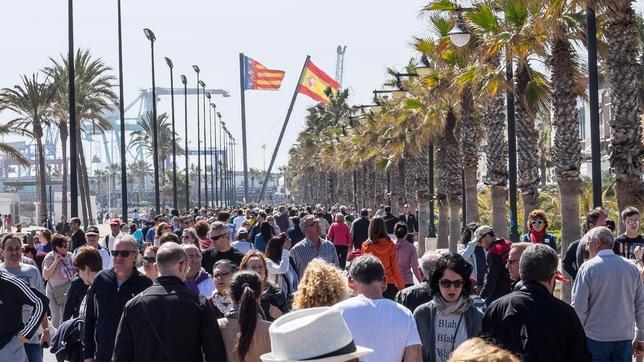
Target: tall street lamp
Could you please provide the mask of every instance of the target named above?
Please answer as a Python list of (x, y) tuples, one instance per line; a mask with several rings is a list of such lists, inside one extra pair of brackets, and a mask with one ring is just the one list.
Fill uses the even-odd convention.
[(200, 210), (202, 205), (201, 202), (201, 159), (200, 136), (200, 123), (199, 92), (199, 80), (200, 70), (197, 65), (192, 65), (193, 69), (196, 73), (197, 77), (197, 81), (196, 85), (197, 91), (197, 136), (197, 154), (198, 158), (197, 167), (197, 192), (198, 198), (197, 205)]
[[(519, 242), (517, 215), (517, 159), (516, 126), (514, 96), (512, 90), (506, 91), (506, 111), (507, 123), (508, 145), (508, 161), (509, 165), (508, 169), (509, 187), (510, 215), (510, 240), (513, 242)], [(464, 46), (470, 41), (470, 33), (464, 23), (462, 16), (462, 12), (475, 10), (472, 8), (465, 8), (459, 7), (455, 10), (457, 14), (457, 20), (456, 25), (449, 33), (450, 39), (455, 46), (460, 47)], [(506, 79), (508, 84), (512, 84), (513, 72), (513, 61), (507, 48), (506, 49)]]
[(173, 80), (173, 64), (170, 58), (166, 57), (165, 56), (165, 60), (169, 68), (170, 72), (170, 79), (171, 101), (172, 130), (172, 148), (173, 170), (173, 174), (172, 178), (173, 182), (173, 207), (178, 210), (177, 197), (177, 183), (176, 152), (176, 144), (175, 121), (175, 110)]
[(70, 180), (70, 212), (72, 217), (78, 217), (78, 195), (77, 154), (76, 133), (77, 129), (76, 114), (75, 85), (74, 37), (73, 32), (73, 0), (68, 0), (68, 82), (69, 128), (70, 156), (69, 176)]
[(226, 206), (228, 205), (227, 190), (227, 182), (228, 174), (227, 170), (228, 162), (228, 150), (227, 145), (228, 141), (227, 132), (228, 132), (224, 122), (222, 122), (223, 134), (223, 140), (222, 142), (224, 154), (222, 169), (223, 169), (222, 184), (222, 198), (224, 201)]
[[(223, 136), (222, 138), (223, 132), (222, 127), (224, 123), (222, 120), (222, 116), (220, 112), (216, 112), (219, 120), (219, 145), (220, 149), (223, 149)], [(216, 166), (219, 170), (219, 184), (218, 191), (221, 198), (221, 201), (223, 205), (223, 173), (221, 169), (219, 169), (219, 165)], [(223, 163), (223, 157), (222, 159), (222, 165)]]
[(211, 160), (212, 166), (212, 172), (214, 172), (214, 177), (213, 175), (212, 180), (211, 179), (214, 198), (218, 207), (220, 203), (218, 196), (218, 189), (217, 180), (219, 176), (218, 173), (218, 169), (217, 164), (218, 164), (217, 141), (217, 116), (220, 112), (217, 112), (217, 107), (215, 103), (211, 103), (211, 107), (213, 108), (213, 116), (212, 125), (213, 127), (211, 136), (213, 140), (214, 146), (214, 160)]
[(151, 59), (152, 81), (152, 95), (153, 117), (152, 121), (153, 135), (153, 156), (154, 174), (155, 196), (155, 211), (158, 215), (160, 211), (160, 200), (159, 177), (159, 167), (158, 144), (158, 131), (157, 118), (156, 95), (155, 74), (154, 51), (154, 43), (156, 39), (154, 34), (150, 29), (146, 28), (144, 30), (145, 35), (150, 42), (151, 48)]
[(206, 95), (205, 97), (206, 89), (206, 85), (204, 81), (199, 82), (202, 88), (203, 92), (203, 134), (204, 142), (203, 140), (204, 172), (204, 179), (205, 201), (205, 207), (208, 208), (208, 178), (207, 173), (208, 168), (207, 159), (207, 133), (206, 129), (207, 125), (206, 120)]
[(181, 80), (184, 87), (184, 106), (185, 112), (184, 116), (185, 124), (185, 135), (184, 139), (185, 143), (185, 203), (186, 211), (189, 211), (190, 206), (190, 202), (189, 198), (190, 194), (189, 183), (189, 160), (188, 137), (188, 119), (187, 96), (187, 78), (185, 75), (181, 75)]
[(209, 145), (210, 165), (210, 171), (211, 201), (211, 205), (213, 208), (216, 207), (216, 196), (214, 186), (214, 178), (213, 173), (214, 175), (213, 164), (213, 145), (212, 128), (213, 130), (212, 123), (212, 109), (211, 94), (208, 92), (206, 92), (206, 96), (208, 99), (209, 108), (208, 106), (208, 135), (210, 139)]
[(128, 219), (127, 178), (126, 149), (125, 151), (125, 124), (124, 107), (123, 76), (122, 45), (121, 7), (121, 0), (117, 0), (118, 34), (118, 49), (119, 57), (118, 55), (119, 69), (119, 104), (120, 126), (120, 150), (121, 172), (121, 191), (122, 213), (122, 220), (127, 223)]

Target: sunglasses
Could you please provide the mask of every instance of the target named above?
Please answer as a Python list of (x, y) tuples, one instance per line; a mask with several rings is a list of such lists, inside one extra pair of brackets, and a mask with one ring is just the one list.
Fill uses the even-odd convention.
[(211, 240), (215, 241), (226, 235), (226, 233), (222, 234), (216, 236), (212, 236), (211, 239)]
[(231, 274), (230, 272), (222, 272), (218, 273), (215, 273), (213, 274), (213, 278), (220, 278), (225, 277)]
[(156, 261), (156, 257), (143, 257), (143, 261), (150, 263), (154, 263)]
[(124, 258), (128, 257), (131, 253), (136, 253), (136, 251), (124, 250), (113, 250), (110, 252), (113, 257), (116, 257), (120, 255), (120, 256)]
[(543, 220), (533, 220), (532, 219), (531, 224), (535, 225), (536, 224), (542, 224), (544, 223)]
[(462, 280), (458, 280), (454, 281), (447, 279), (440, 279), (439, 282), (440, 286), (447, 289), (453, 286), (458, 289), (462, 288), (464, 285), (464, 281)]

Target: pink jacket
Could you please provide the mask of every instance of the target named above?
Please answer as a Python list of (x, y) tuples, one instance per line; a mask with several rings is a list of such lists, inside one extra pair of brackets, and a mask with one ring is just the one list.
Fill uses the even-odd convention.
[(349, 227), (343, 222), (334, 222), (330, 227), (326, 237), (335, 245), (340, 246), (351, 246), (352, 243), (352, 239)]

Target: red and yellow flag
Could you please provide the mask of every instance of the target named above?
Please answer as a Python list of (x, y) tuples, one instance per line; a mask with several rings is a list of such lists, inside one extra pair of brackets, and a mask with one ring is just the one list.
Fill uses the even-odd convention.
[(333, 92), (334, 92), (340, 89), (340, 84), (316, 66), (310, 61), (309, 61), (306, 66), (299, 85), (298, 86), (298, 92), (306, 95), (319, 102), (325, 103), (329, 103), (329, 99), (325, 93), (326, 88), (331, 88)]

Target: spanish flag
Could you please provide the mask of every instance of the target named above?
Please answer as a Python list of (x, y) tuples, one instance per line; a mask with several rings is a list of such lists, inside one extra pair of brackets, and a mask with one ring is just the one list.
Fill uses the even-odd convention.
[(243, 64), (244, 86), (244, 90), (279, 90), (282, 81), (284, 77), (285, 72), (281, 70), (276, 70), (268, 69), (260, 63), (248, 57), (243, 56)]
[(298, 86), (298, 92), (306, 95), (317, 101), (325, 104), (329, 103), (329, 99), (325, 93), (326, 88), (331, 88), (333, 92), (334, 92), (340, 89), (340, 84), (316, 66), (310, 61), (306, 64), (302, 77)]

